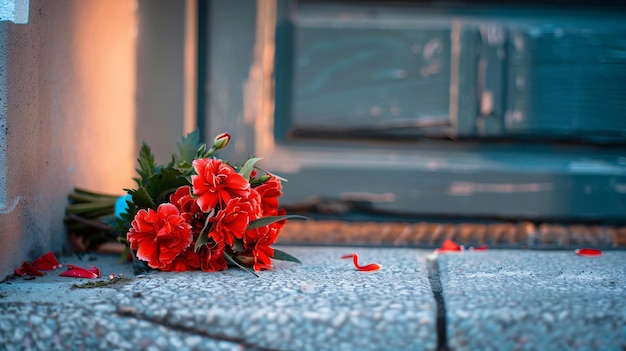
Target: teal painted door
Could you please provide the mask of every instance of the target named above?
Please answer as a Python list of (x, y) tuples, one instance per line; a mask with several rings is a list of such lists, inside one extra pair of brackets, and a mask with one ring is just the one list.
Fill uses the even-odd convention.
[[(275, 114), (268, 148), (262, 142), (234, 152), (244, 157), (253, 153), (264, 158), (264, 166), (288, 178), (283, 197), (283, 203), (303, 203), (315, 198), (348, 199), (368, 202), (374, 209), (419, 217), (509, 218), (513, 219), (626, 222), (626, 105), (624, 101), (626, 76), (626, 25), (621, 7), (611, 13), (590, 7), (564, 10), (554, 7), (437, 6), (432, 3), (406, 1), (392, 6), (382, 2), (322, 2), (278, 0), (273, 80)], [(237, 65), (252, 49), (259, 21), (256, 13), (217, 1), (212, 6), (246, 17), (250, 24), (240, 17), (231, 41), (227, 33), (235, 26), (221, 12), (210, 32), (217, 43), (209, 60), (214, 82), (234, 90), (247, 83), (248, 66)], [(229, 126), (242, 126), (241, 135), (258, 136), (258, 129), (235, 112), (217, 114), (209, 121), (213, 132), (219, 132)], [(216, 111), (228, 111), (237, 97), (225, 96), (216, 88), (207, 99)]]
[(339, 6), (300, 2), (291, 26), (290, 81), (291, 108), (280, 132), (302, 135), (343, 132), (342, 137), (353, 137), (364, 131), (383, 137), (390, 130), (403, 135), (464, 138), (548, 139), (558, 141), (604, 143), (626, 143), (626, 23), (621, 15), (595, 11), (552, 11), (539, 8), (489, 8), (480, 12), (470, 6), (453, 9), (416, 6), (407, 1), (402, 8), (381, 5)]

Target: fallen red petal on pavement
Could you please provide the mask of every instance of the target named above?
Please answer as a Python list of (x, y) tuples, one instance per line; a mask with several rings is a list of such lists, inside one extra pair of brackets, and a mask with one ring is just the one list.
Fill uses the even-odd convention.
[(362, 266), (358, 264), (358, 256), (355, 252), (354, 254), (350, 254), (341, 256), (342, 259), (345, 259), (352, 258), (353, 260), (354, 265), (358, 271), (376, 271), (381, 269), (382, 267), (383, 266), (377, 263), (373, 263)]
[(32, 277), (39, 276), (44, 276), (44, 274), (34, 267), (27, 261), (24, 261), (24, 262), (21, 267), (15, 270), (15, 274), (22, 277), (27, 275)]
[(89, 279), (98, 278), (102, 275), (100, 271), (96, 266), (91, 266), (91, 268), (85, 268), (69, 264), (67, 264), (67, 270), (59, 275), (62, 276), (67, 277), (86, 278), (91, 278)]
[(470, 250), (471, 251), (486, 251), (488, 250), (488, 246), (486, 245), (482, 245), (476, 248), (471, 247)]
[(583, 249), (579, 249), (575, 250), (576, 255), (583, 256), (600, 256), (602, 253), (602, 251), (597, 249), (587, 248), (581, 248)]
[(462, 247), (455, 242), (449, 239), (446, 239), (442, 244), (440, 248), (433, 250), (437, 253), (455, 252), (462, 251)]
[(62, 267), (62, 266), (58, 261), (52, 251), (51, 251), (47, 253), (38, 258), (33, 261), (33, 267), (40, 270), (53, 270)]

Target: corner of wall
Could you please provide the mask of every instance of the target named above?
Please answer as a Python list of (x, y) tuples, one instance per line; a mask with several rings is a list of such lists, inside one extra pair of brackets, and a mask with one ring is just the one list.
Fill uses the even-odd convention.
[(0, 0), (0, 21), (9, 21), (13, 22), (17, 24), (23, 24), (28, 23), (29, 13), (29, 4), (30, 0)]

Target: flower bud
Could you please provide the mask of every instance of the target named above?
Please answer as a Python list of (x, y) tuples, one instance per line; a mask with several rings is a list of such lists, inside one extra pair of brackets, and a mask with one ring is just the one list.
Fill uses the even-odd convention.
[(226, 133), (221, 133), (223, 134), (220, 134), (215, 137), (213, 147), (216, 149), (220, 149), (225, 147), (228, 143), (230, 139), (230, 134)]

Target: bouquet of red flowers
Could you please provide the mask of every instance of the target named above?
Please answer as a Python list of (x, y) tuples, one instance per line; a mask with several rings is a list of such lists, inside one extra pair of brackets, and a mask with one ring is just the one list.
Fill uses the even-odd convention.
[(237, 166), (215, 157), (215, 152), (229, 144), (230, 134), (224, 133), (214, 138), (213, 146), (207, 149), (206, 144), (200, 144), (198, 132), (194, 132), (183, 138), (178, 145), (178, 152), (167, 165), (157, 165), (150, 149), (145, 143), (142, 147), (138, 159), (139, 165), (136, 189), (124, 189), (129, 193), (121, 202), (123, 209), (116, 208), (116, 216), (103, 221), (109, 223), (114, 231), (122, 234), (120, 241), (127, 243), (127, 250), (152, 268), (164, 271), (219, 271), (233, 265), (249, 271), (257, 271), (273, 268), (271, 258), (299, 262), (295, 257), (271, 247), (276, 240), (287, 218), (294, 217), (286, 214), (277, 201), (282, 194), (282, 178), (255, 166), (261, 158), (250, 158), (243, 165)]

